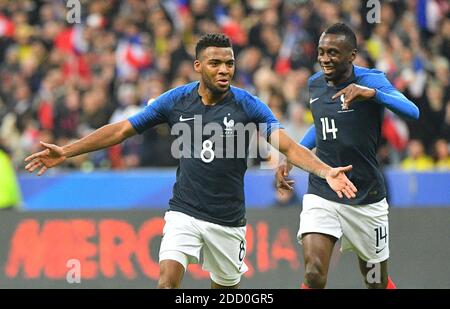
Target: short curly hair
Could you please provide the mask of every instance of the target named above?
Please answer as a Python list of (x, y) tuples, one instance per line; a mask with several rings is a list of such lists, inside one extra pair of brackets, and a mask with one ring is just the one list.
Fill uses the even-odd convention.
[(353, 30), (348, 26), (344, 23), (336, 23), (327, 28), (324, 32), (325, 34), (329, 34), (344, 35), (346, 41), (352, 49), (356, 49), (357, 47), (357, 41), (356, 36)]
[(199, 56), (202, 50), (212, 46), (215, 47), (232, 47), (231, 41), (230, 40), (226, 35), (219, 33), (209, 33), (202, 36), (197, 43), (195, 51), (196, 60)]

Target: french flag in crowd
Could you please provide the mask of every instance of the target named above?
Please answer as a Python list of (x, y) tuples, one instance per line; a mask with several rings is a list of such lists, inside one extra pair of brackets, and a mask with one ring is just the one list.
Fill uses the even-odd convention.
[(67, 55), (62, 66), (62, 71), (65, 77), (69, 78), (72, 76), (76, 76), (83, 79), (88, 80), (92, 77), (89, 65), (88, 65), (85, 54), (88, 50), (89, 46), (88, 42), (84, 39), (83, 34), (84, 29), (82, 25), (79, 25), (67, 28), (59, 33), (56, 37), (54, 43), (55, 47)]
[(150, 67), (152, 63), (152, 58), (150, 53), (148, 49), (142, 44), (142, 40), (140, 36), (136, 34), (136, 36), (125, 38), (120, 40), (117, 47), (116, 52), (116, 63), (117, 73), (119, 77), (125, 78), (131, 74), (138, 72)]
[(247, 41), (247, 37), (244, 29), (241, 24), (231, 19), (227, 14), (225, 8), (221, 5), (217, 5), (214, 12), (216, 20), (220, 26), (223, 33), (229, 37), (233, 44), (240, 45), (244, 45)]
[(0, 14), (0, 37), (12, 37), (14, 34), (15, 30), (15, 26), (12, 20), (3, 15)]
[(175, 1), (178, 12), (180, 15), (184, 15), (184, 14), (188, 13), (189, 9), (189, 1), (187, 0), (177, 0)]
[(417, 22), (421, 28), (433, 33), (437, 31), (439, 21), (443, 17), (444, 13), (450, 9), (450, 6), (448, 0), (418, 0), (416, 6)]
[(83, 30), (84, 30), (83, 26), (79, 25), (79, 26), (70, 27), (60, 32), (55, 39), (55, 46), (59, 49), (69, 54), (73, 54), (80, 55), (88, 50), (88, 45), (87, 41), (83, 37)]
[(405, 122), (394, 113), (386, 109), (382, 125), (382, 133), (383, 137), (387, 140), (392, 147), (398, 151), (404, 150), (407, 145), (409, 138), (409, 131), (407, 126)]
[(189, 14), (189, 4), (188, 0), (167, 0), (165, 1), (160, 1), (165, 10), (168, 14), (173, 22), (174, 26), (174, 28), (178, 31), (183, 31), (184, 27), (183, 20), (185, 16)]

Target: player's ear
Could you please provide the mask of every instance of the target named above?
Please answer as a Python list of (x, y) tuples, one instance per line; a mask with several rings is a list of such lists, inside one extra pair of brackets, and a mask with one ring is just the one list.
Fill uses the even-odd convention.
[(202, 72), (201, 71), (201, 63), (197, 58), (194, 62), (194, 70), (198, 73)]
[(358, 52), (357, 49), (353, 49), (351, 52), (350, 59), (348, 60), (352, 63), (356, 58)]

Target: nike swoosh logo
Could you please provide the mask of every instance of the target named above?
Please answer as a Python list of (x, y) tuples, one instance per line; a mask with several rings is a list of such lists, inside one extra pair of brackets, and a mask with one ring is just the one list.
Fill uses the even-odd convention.
[(317, 100), (320, 98), (316, 98), (312, 99), (312, 97), (309, 102), (311, 104)]
[(190, 120), (194, 120), (195, 118), (196, 117), (188, 118), (183, 118), (182, 114), (179, 119), (180, 122), (189, 121)]
[(386, 247), (383, 247), (383, 248), (379, 250), (377, 248), (376, 250), (376, 254), (377, 254), (384, 250)]

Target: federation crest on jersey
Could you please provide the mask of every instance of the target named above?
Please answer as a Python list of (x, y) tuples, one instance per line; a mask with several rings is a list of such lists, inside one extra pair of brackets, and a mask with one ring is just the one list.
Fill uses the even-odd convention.
[(347, 105), (343, 102), (345, 102), (345, 97), (343, 93), (339, 98), (340, 98), (341, 104), (341, 110), (336, 111), (339, 113), (345, 113), (352, 112), (355, 110), (353, 109), (349, 109)]
[[(223, 120), (223, 124), (225, 125), (224, 134), (226, 136), (232, 136), (233, 134), (233, 128), (235, 123), (233, 119), (228, 120), (228, 118), (226, 115)], [(229, 117), (229, 114), (228, 115)]]

